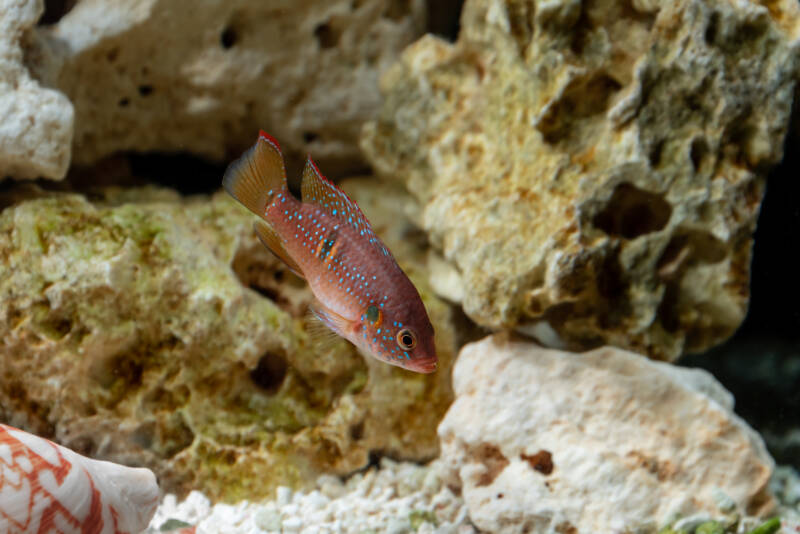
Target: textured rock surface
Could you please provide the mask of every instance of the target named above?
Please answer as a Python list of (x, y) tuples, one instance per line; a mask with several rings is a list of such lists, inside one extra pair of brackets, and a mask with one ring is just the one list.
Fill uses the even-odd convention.
[[(432, 459), (438, 452), (436, 427), (452, 398), (449, 371), (456, 348), (448, 305), (431, 296), (417, 263), (425, 254), (412, 240), (393, 241), (408, 231), (396, 197), (377, 193), (381, 186), (366, 180), (356, 197), (421, 291), (437, 332), (437, 348), (443, 365), (440, 372), (426, 377), (362, 358), (342, 339), (310, 337), (304, 306), (311, 294), (254, 240), (250, 216), (225, 195), (181, 201), (177, 195), (161, 190), (106, 191), (92, 203), (77, 194), (23, 201), (0, 212), (0, 419), (30, 430), (94, 457), (152, 467), (166, 491), (200, 490), (212, 498), (234, 499), (266, 496), (278, 485), (295, 486), (314, 481), (320, 473), (347, 473), (366, 465), (371, 450), (410, 460)], [(266, 298), (242, 286), (242, 281), (262, 293)]]
[(327, 171), (359, 161), (356, 138), (363, 121), (375, 115), (379, 101), (377, 75), (396, 59), (401, 49), (424, 31), (424, 0), (306, 0), (295, 2), (252, 2), (248, 0), (218, 0), (198, 3), (193, 0), (147, 0), (136, 2), (97, 0), (82, 0), (57, 23), (40, 31), (36, 57), (39, 75), (68, 95), (76, 108), (74, 161), (88, 164), (112, 152), (122, 150), (186, 151), (220, 161), (250, 145), (260, 127), (272, 133), (290, 153), (312, 151)]
[(760, 438), (732, 412), (732, 397), (705, 371), (683, 369), (648, 360), (636, 354), (608, 347), (581, 354), (544, 349), (529, 343), (510, 341), (500, 334), (463, 347), (452, 374), (456, 399), (439, 428), (443, 461), (449, 465), (452, 482), (461, 489), (475, 526), (489, 532), (567, 532), (576, 533), (654, 531), (676, 517), (702, 512), (717, 517), (720, 491), (728, 496), (742, 512), (757, 515), (768, 512), (775, 504), (767, 489), (773, 463)]
[(574, 348), (614, 344), (662, 359), (673, 359), (683, 352), (702, 350), (729, 336), (746, 314), (751, 241), (767, 169), (780, 159), (795, 86), (800, 10), (794, 0), (761, 3), (720, 0), (639, 1), (601, 0), (589, 1), (467, 0), (458, 41), (453, 45), (429, 36), (414, 44), (381, 80), (385, 102), (379, 119), (367, 125), (361, 143), (378, 173), (405, 181), (422, 206), (420, 221), (438, 250), (462, 279), (464, 309), (471, 318), (489, 327), (517, 327), (529, 333), (551, 332), (553, 341)]
[(0, 179), (10, 174), (18, 178), (36, 178), (41, 176), (54, 179), (64, 178), (70, 161), (73, 119), (73, 107), (62, 93), (43, 87), (31, 77), (25, 65), (23, 46), (43, 9), (42, 0), (0, 0)]

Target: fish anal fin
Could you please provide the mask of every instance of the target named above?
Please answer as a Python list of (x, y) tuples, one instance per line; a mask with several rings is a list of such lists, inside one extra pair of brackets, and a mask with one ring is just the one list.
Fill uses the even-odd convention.
[(256, 214), (263, 217), (267, 207), (277, 193), (284, 191), (288, 193), (285, 168), (282, 154), (278, 143), (270, 136), (262, 131), (256, 143), (239, 158), (230, 164), (225, 172), (222, 184), (227, 192), (251, 211)]
[(271, 226), (261, 221), (255, 221), (254, 226), (255, 232), (262, 244), (267, 248), (289, 267), (297, 276), (304, 278), (303, 271), (287, 252), (280, 237)]
[(353, 326), (353, 322), (335, 312), (317, 300), (311, 306), (311, 310), (317, 318), (332, 330), (342, 337), (348, 338)]

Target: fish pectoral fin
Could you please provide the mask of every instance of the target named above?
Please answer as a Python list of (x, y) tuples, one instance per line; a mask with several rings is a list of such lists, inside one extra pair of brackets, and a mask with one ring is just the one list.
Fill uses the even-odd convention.
[(298, 265), (291, 257), (286, 250), (280, 237), (274, 229), (266, 223), (261, 221), (254, 222), (254, 229), (261, 243), (282, 261), (298, 276), (305, 279), (302, 269)]
[(311, 310), (317, 318), (332, 330), (342, 337), (347, 338), (352, 329), (352, 325), (353, 321), (349, 320), (327, 307), (322, 303), (316, 300), (311, 306)]

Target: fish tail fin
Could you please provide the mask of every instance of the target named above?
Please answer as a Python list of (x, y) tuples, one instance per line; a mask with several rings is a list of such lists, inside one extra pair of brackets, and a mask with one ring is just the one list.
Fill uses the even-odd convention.
[(263, 218), (267, 208), (278, 193), (284, 192), (288, 195), (288, 190), (285, 167), (280, 147), (276, 140), (261, 130), (255, 145), (246, 151), (241, 157), (230, 164), (225, 172), (222, 184), (227, 192), (251, 211)]

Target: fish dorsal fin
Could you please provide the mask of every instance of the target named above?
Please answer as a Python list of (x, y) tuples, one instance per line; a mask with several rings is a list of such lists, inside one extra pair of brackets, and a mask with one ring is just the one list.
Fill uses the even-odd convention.
[(314, 203), (329, 215), (335, 218), (343, 224), (351, 227), (387, 256), (389, 254), (388, 250), (374, 233), (370, 224), (357, 204), (345, 193), (322, 175), (309, 155), (303, 172), (301, 190), (303, 202)]
[(287, 252), (280, 237), (274, 229), (266, 223), (261, 221), (254, 222), (254, 229), (261, 243), (281, 260), (299, 277), (305, 278), (302, 270)]
[(230, 164), (224, 175), (223, 186), (228, 193), (255, 214), (263, 217), (267, 207), (272, 201), (273, 196), (287, 188), (286, 173), (282, 154), (278, 142), (262, 130), (256, 144), (246, 151), (241, 157)]

